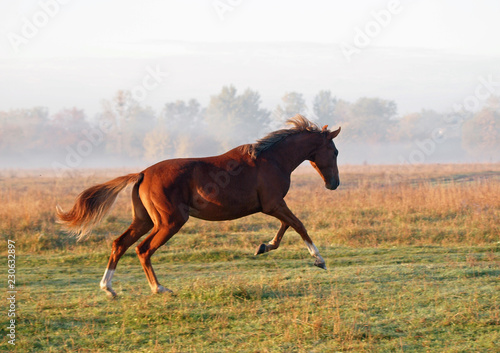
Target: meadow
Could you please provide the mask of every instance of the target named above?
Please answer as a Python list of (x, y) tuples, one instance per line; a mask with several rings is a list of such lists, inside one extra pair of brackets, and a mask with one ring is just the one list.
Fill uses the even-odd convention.
[(113, 210), (86, 241), (78, 242), (56, 223), (55, 205), (70, 209), (76, 196), (85, 188), (124, 174), (130, 170), (79, 170), (61, 177), (47, 170), (0, 170), (0, 229), (3, 272), (7, 283), (7, 240), (16, 241), (17, 336), (14, 350), (5, 337), (8, 321), (6, 300), (0, 322), (2, 333), (0, 351), (43, 352), (500, 352), (500, 164), (468, 165), (376, 166), (340, 166), (341, 185), (337, 191), (326, 190), (319, 176), (309, 168), (301, 168), (293, 174), (291, 190), (286, 198), (288, 205), (303, 222), (326, 261), (328, 271), (317, 268), (298, 234), (291, 230), (286, 233), (279, 249), (259, 256), (253, 255), (258, 244), (271, 240), (279, 227), (279, 220), (260, 214), (228, 222), (208, 222), (191, 219), (182, 230), (153, 256), (152, 261), (161, 283), (174, 291), (174, 295), (152, 295), (133, 247), (121, 259), (112, 284), (119, 297), (110, 300), (98, 287), (108, 259), (112, 241), (127, 228), (131, 220), (130, 190), (121, 193)]

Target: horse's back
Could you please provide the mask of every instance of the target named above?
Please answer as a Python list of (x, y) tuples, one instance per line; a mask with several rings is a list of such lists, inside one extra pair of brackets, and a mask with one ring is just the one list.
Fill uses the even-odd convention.
[(239, 218), (260, 211), (260, 204), (258, 194), (258, 173), (257, 168), (253, 160), (238, 147), (226, 153), (218, 156), (199, 158), (183, 158), (166, 160), (158, 163), (148, 168), (143, 171), (144, 177), (141, 194), (146, 197), (154, 195), (161, 198), (170, 204), (181, 204), (189, 209), (189, 214), (195, 217), (210, 220), (225, 220)]
[(180, 179), (185, 181), (190, 180), (192, 176), (196, 175), (200, 178), (207, 174), (209, 177), (218, 173), (225, 172), (234, 177), (244, 172), (247, 175), (255, 173), (255, 164), (249, 156), (243, 152), (242, 145), (223, 154), (217, 156), (194, 158), (182, 158), (168, 159), (157, 163), (145, 169), (142, 173), (147, 177), (157, 179), (161, 179), (166, 182), (174, 182)]

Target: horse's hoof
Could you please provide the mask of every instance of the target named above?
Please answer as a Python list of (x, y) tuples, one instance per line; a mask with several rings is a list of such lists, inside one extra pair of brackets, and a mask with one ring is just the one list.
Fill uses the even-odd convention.
[(160, 286), (157, 287), (155, 293), (167, 293), (172, 294), (173, 292), (173, 291), (160, 285)]
[(108, 297), (112, 298), (112, 299), (117, 297), (117, 296), (116, 292), (112, 289), (110, 288), (106, 288), (106, 287), (104, 288), (100, 288), (104, 291), (105, 291), (108, 296)]
[(267, 250), (267, 248), (265, 244), (261, 244), (257, 249), (255, 253), (255, 255), (257, 255), (265, 253)]
[(317, 259), (314, 263), (314, 265), (325, 270), (327, 269), (326, 266), (326, 264), (325, 263), (318, 260)]

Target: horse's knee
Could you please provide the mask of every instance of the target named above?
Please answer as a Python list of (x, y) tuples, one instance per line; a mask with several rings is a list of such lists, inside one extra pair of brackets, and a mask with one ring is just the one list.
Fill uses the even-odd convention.
[(117, 239), (113, 241), (112, 246), (112, 251), (111, 255), (115, 258), (118, 259), (125, 253), (128, 248), (123, 242), (122, 239)]
[(139, 245), (135, 248), (135, 250), (137, 255), (141, 261), (146, 258), (148, 250), (148, 249), (143, 246)]
[(121, 239), (117, 238), (119, 239), (115, 239), (112, 244), (112, 252), (113, 254), (117, 253), (118, 249), (119, 251), (121, 247)]

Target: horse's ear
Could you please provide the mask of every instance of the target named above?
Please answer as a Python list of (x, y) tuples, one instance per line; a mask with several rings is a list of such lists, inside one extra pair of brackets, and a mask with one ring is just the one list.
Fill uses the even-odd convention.
[(331, 139), (335, 138), (340, 132), (341, 131), (341, 127), (338, 128), (338, 129), (329, 133), (328, 138)]
[(327, 131), (328, 127), (328, 125), (324, 125), (321, 131), (322, 132), (323, 132)]

